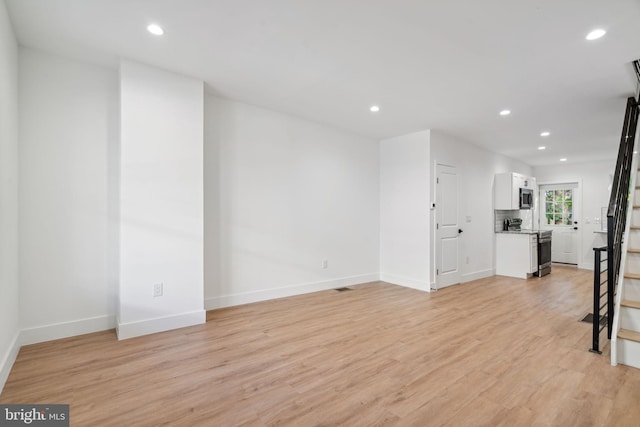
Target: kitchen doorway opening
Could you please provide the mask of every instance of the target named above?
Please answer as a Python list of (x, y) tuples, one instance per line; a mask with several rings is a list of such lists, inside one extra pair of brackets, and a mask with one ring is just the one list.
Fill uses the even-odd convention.
[(552, 230), (551, 262), (573, 265), (577, 266), (582, 258), (581, 249), (580, 217), (581, 207), (580, 181), (567, 182), (539, 184), (539, 229), (544, 230)]

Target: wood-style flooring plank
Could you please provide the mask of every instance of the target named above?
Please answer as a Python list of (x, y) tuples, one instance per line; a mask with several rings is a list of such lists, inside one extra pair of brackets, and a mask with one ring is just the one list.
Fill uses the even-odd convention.
[(326, 291), (212, 311), (207, 314), (207, 324), (118, 342), (113, 330), (23, 347), (0, 397), (1, 403), (70, 403), (72, 426), (136, 426), (159, 425), (184, 426), (304, 426), (327, 425), (363, 426), (640, 425), (640, 369), (609, 365), (609, 345), (604, 332), (601, 336), (602, 355), (590, 354), (591, 324), (577, 321), (591, 309), (592, 272), (554, 265), (551, 276), (522, 280), (496, 276), (427, 293), (379, 282), (354, 286), (347, 292)]

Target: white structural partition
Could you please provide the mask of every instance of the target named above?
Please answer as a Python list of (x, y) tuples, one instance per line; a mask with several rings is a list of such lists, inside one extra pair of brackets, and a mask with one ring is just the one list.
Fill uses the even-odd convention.
[(123, 60), (120, 65), (120, 118), (121, 136), (120, 159), (120, 283), (118, 321), (118, 337), (122, 339), (201, 323), (205, 322), (203, 283), (203, 82), (131, 61)]
[(430, 247), (429, 202), (430, 193), (429, 184), (429, 166), (430, 132), (428, 130), (380, 141), (380, 279), (387, 282), (430, 292), (429, 271)]
[(19, 280), (18, 257), (19, 242), (18, 231), (19, 220), (18, 216), (19, 148), (18, 137), (19, 133), (18, 126), (19, 109), (18, 104), (18, 44), (12, 31), (8, 13), (3, 2), (0, 2), (0, 393), (19, 350)]

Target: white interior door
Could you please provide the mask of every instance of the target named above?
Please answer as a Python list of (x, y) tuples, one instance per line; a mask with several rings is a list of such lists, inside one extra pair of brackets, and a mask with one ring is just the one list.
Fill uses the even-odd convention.
[(579, 257), (579, 226), (578, 222), (580, 202), (577, 182), (571, 183), (540, 185), (539, 199), (540, 203), (540, 228), (552, 230), (552, 262), (571, 264), (577, 265)]
[(455, 167), (443, 165), (436, 165), (436, 269), (436, 285), (437, 289), (456, 284), (460, 282), (459, 259), (460, 250), (459, 245), (458, 202), (458, 175)]

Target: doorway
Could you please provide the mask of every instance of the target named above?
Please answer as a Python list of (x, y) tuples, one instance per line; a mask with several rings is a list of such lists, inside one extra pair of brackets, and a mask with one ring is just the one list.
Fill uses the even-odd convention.
[(460, 283), (459, 256), (460, 252), (459, 237), (462, 231), (459, 227), (458, 220), (459, 216), (458, 197), (458, 176), (456, 167), (447, 165), (437, 164), (436, 169), (436, 283), (436, 289)]
[(578, 218), (580, 218), (580, 186), (578, 181), (572, 182), (539, 185), (539, 219), (540, 229), (552, 230), (551, 262), (565, 264), (578, 265), (580, 257), (580, 239)]

